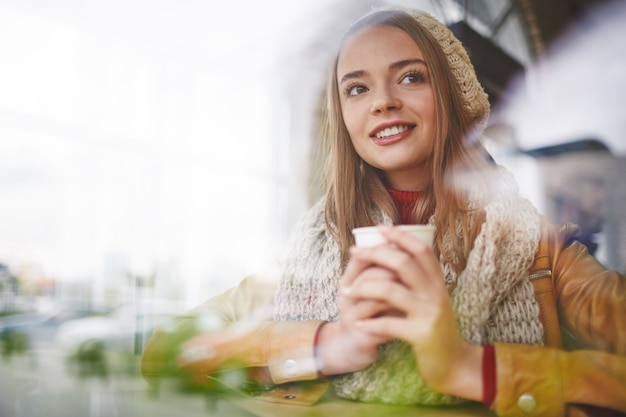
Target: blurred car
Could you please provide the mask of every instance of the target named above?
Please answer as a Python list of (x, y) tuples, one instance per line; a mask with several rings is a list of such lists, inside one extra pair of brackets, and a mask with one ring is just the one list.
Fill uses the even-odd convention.
[(142, 352), (144, 347), (154, 328), (162, 322), (181, 312), (176, 303), (165, 301), (144, 301), (120, 306), (107, 315), (71, 320), (61, 325), (56, 333), (56, 341), (68, 359), (78, 366), (78, 370), (82, 374), (90, 373), (103, 374), (118, 370), (131, 371), (135, 364), (135, 360)]
[(67, 321), (86, 317), (97, 313), (89, 310), (64, 307), (60, 307), (42, 312), (33, 312), (17, 313), (0, 318), (0, 343), (2, 350), (2, 354), (5, 358), (10, 357), (15, 354), (22, 354), (30, 350), (39, 350), (47, 348), (54, 347), (55, 339), (55, 334), (60, 326)]

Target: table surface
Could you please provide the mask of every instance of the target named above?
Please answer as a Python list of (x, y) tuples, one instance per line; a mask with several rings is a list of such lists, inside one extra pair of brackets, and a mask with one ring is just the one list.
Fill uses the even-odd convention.
[[(450, 407), (399, 406), (353, 402), (339, 399), (325, 400), (313, 406), (303, 406), (272, 403), (260, 400), (237, 398), (230, 398), (226, 400), (219, 400), (216, 408), (222, 412), (228, 412), (232, 414), (214, 414), (227, 417), (228, 415), (245, 417), (326, 417), (330, 416), (345, 417), (435, 417), (491, 417), (496, 415), (484, 405), (473, 403)], [(237, 415), (238, 410), (245, 412)]]
[(169, 417), (177, 415), (188, 417), (393, 417), (467, 417), (496, 416), (482, 404), (467, 404), (459, 406), (442, 408), (371, 404), (348, 401), (329, 395), (313, 406), (304, 406), (276, 403), (223, 393), (218, 395), (181, 389), (180, 381), (173, 379), (164, 379), (157, 389), (149, 389), (149, 384), (135, 372), (128, 374), (111, 374), (107, 376), (78, 376), (68, 371), (67, 364), (59, 352), (47, 351), (22, 356), (0, 361), (0, 417), (56, 417), (77, 416), (105, 417), (112, 416), (155, 417)]

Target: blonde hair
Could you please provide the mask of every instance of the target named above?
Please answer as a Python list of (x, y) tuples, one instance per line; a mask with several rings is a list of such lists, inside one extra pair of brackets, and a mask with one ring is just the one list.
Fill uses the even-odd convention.
[[(435, 100), (436, 119), (434, 148), (432, 158), (432, 179), (414, 208), (414, 223), (425, 223), (433, 212), (436, 229), (434, 250), (458, 272), (464, 269), (467, 257), (484, 218), (483, 209), (471, 207), (462, 179), (469, 173), (482, 173), (489, 165), (484, 148), (477, 139), (477, 132), (482, 126), (488, 114), (487, 98), (475, 77), (475, 73), (464, 50), (466, 62), (462, 62), (463, 70), (468, 70), (484, 96), (479, 108), (472, 110), (476, 105), (468, 95), (451, 66), (451, 58), (444, 51), (449, 45), (450, 41), (460, 43), (451, 33), (441, 32), (441, 26), (448, 32), (447, 28), (430, 16), (420, 12), (408, 13), (404, 10), (390, 9), (370, 13), (355, 23), (346, 34), (344, 41), (365, 28), (384, 25), (397, 27), (411, 36), (423, 53), (427, 65)], [(383, 173), (362, 160), (354, 148), (342, 117), (337, 80), (337, 66), (338, 54), (329, 76), (326, 93), (326, 105), (322, 128), (327, 161), (325, 182), (327, 195), (325, 213), (327, 227), (339, 244), (344, 264), (347, 260), (349, 247), (355, 243), (351, 231), (355, 227), (374, 225), (380, 218), (380, 210), (391, 216), (394, 223), (398, 223), (399, 216), (382, 178)], [(462, 240), (454, 239), (452, 248), (441, 254), (443, 232), (447, 230), (454, 234), (460, 225)], [(431, 19), (439, 32), (434, 37)], [(452, 57), (455, 61), (453, 65), (459, 66), (457, 57)], [(446, 37), (444, 46), (441, 33)], [(425, 28), (424, 19), (430, 27)]]

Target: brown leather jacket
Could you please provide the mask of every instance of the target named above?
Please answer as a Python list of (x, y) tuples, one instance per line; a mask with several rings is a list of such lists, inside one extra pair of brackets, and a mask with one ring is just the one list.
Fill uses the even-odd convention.
[[(577, 230), (575, 226), (563, 226), (559, 229), (545, 222), (539, 249), (530, 273), (539, 305), (544, 332), (544, 347), (495, 343), (497, 382), (496, 396), (491, 407), (500, 416), (563, 416), (608, 415), (606, 408), (626, 412), (626, 278), (615, 271), (608, 271), (577, 242), (569, 244), (568, 240)], [(329, 381), (318, 380), (313, 360), (313, 343), (320, 321), (294, 322), (248, 321), (246, 325), (222, 339), (211, 366), (205, 370), (209, 377), (227, 362), (237, 361), (243, 368), (268, 370), (276, 389), (265, 391), (259, 396), (270, 401), (294, 404), (313, 404), (324, 394)], [(142, 374), (149, 380), (177, 371), (175, 360), (180, 342), (197, 333), (197, 318), (208, 314), (227, 323), (246, 322), (252, 313), (266, 310), (272, 304), (273, 286), (256, 277), (248, 277), (236, 287), (208, 301), (188, 314), (177, 318), (167, 330), (156, 331), (146, 346), (142, 360)], [(292, 389), (292, 381), (313, 381), (304, 388)]]

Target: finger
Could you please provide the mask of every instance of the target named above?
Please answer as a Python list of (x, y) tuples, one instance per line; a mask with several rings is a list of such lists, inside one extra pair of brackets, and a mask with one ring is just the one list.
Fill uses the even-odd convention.
[(385, 310), (398, 310), (403, 314), (407, 314), (413, 309), (418, 307), (419, 295), (397, 282), (393, 281), (367, 281), (358, 283), (348, 288), (344, 289), (344, 297), (351, 298), (357, 300), (367, 300), (381, 303), (385, 306)]
[(425, 272), (422, 268), (420, 263), (412, 255), (405, 251), (388, 245), (382, 245), (376, 247), (368, 248), (355, 252), (353, 257), (356, 261), (384, 268), (391, 272), (407, 287), (415, 289), (424, 287), (424, 283), (429, 281), (424, 279)]
[(414, 258), (418, 260), (427, 277), (437, 277), (441, 272), (441, 267), (439, 261), (431, 247), (427, 244), (406, 231), (396, 227), (379, 227), (380, 232), (390, 243), (407, 252)]
[(391, 309), (387, 302), (369, 299), (358, 299), (347, 297), (343, 297), (344, 301), (340, 304), (340, 320), (344, 322), (351, 323), (363, 319), (373, 317), (379, 315), (385, 311)]
[[(375, 265), (371, 265), (366, 268), (353, 280), (352, 285), (359, 282), (370, 281), (393, 281), (400, 282), (397, 277), (395, 273), (394, 273), (388, 269)], [(346, 285), (341, 285), (342, 288)]]
[(348, 291), (350, 287), (362, 283), (367, 282), (390, 281), (398, 281), (393, 273), (387, 269), (371, 265), (370, 266), (362, 270), (357, 276), (352, 279), (351, 285), (347, 285), (344, 282), (340, 283), (339, 293), (340, 299), (340, 303), (346, 300), (350, 303), (354, 303), (358, 301), (363, 301), (355, 298), (346, 298), (345, 295), (344, 290)]
[(413, 344), (415, 339), (422, 337), (421, 335), (415, 327), (411, 325), (409, 321), (404, 318), (389, 316), (382, 316), (380, 317), (359, 321), (354, 324), (359, 330), (376, 336), (382, 339), (400, 339)]
[[(372, 264), (363, 259), (351, 257), (347, 265), (343, 275), (341, 279), (341, 286), (350, 286), (363, 271)], [(350, 252), (354, 251), (356, 247), (352, 247)]]

